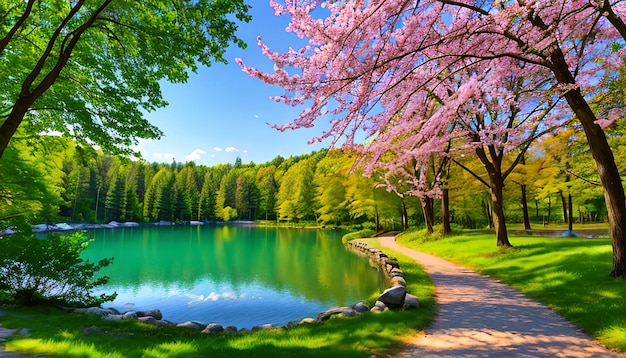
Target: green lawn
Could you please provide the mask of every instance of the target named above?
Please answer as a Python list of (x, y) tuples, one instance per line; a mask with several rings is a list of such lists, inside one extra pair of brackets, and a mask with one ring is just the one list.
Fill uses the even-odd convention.
[[(152, 326), (132, 321), (105, 321), (95, 316), (65, 313), (55, 308), (16, 308), (0, 307), (0, 323), (7, 328), (29, 328), (30, 335), (21, 337), (17, 336), (11, 337), (6, 343), (7, 350), (34, 354), (67, 357), (213, 357), (369, 357), (373, 355), (383, 356), (400, 350), (404, 340), (430, 324), (435, 316), (434, 288), (429, 278), (418, 265), (408, 258), (396, 255), (408, 281), (408, 291), (420, 298), (420, 308), (411, 311), (399, 312), (386, 311), (380, 314), (367, 313), (358, 317), (338, 317), (322, 323), (305, 324), (291, 327), (240, 333), (224, 333), (207, 335), (191, 329)], [(371, 306), (377, 295), (366, 301)]]
[(461, 264), (498, 279), (514, 287), (527, 295), (547, 305), (592, 336), (596, 337), (604, 344), (621, 352), (626, 352), (626, 280), (609, 278), (612, 260), (611, 245), (610, 239), (552, 238), (511, 235), (510, 240), (514, 248), (498, 250), (494, 233), (476, 232), (468, 232), (459, 235), (433, 241), (423, 241), (418, 233), (408, 233), (397, 238), (399, 243)]

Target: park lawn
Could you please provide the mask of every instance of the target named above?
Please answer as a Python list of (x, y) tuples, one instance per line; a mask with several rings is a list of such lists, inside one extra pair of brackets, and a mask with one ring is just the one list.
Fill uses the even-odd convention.
[[(435, 317), (436, 307), (432, 282), (422, 268), (409, 258), (396, 255), (403, 270), (408, 284), (407, 290), (420, 298), (420, 307), (415, 310), (399, 312), (387, 311), (379, 314), (369, 313), (356, 317), (334, 317), (325, 322), (297, 325), (292, 327), (235, 333), (204, 334), (192, 329), (172, 327), (158, 327), (141, 323), (135, 320), (117, 321), (107, 321), (95, 316), (64, 312), (54, 307), (20, 308), (0, 306), (0, 324), (7, 328), (27, 328), (31, 332), (25, 336), (12, 336), (5, 342), (7, 350), (47, 356), (102, 357), (112, 358), (143, 357), (159, 358), (164, 357), (266, 357), (356, 357), (385, 356), (399, 351), (407, 339), (429, 325)], [(366, 300), (370, 307), (378, 295), (374, 295)]]
[(626, 353), (626, 280), (609, 277), (612, 261), (612, 251), (610, 239), (562, 238), (551, 238), (517, 235), (510, 235), (510, 241), (514, 247), (506, 249), (497, 249), (495, 235), (491, 232), (465, 232), (461, 234), (432, 241), (424, 240), (416, 233), (408, 233), (397, 238), (400, 244), (450, 260), (502, 281), (551, 308), (601, 342), (608, 347)]

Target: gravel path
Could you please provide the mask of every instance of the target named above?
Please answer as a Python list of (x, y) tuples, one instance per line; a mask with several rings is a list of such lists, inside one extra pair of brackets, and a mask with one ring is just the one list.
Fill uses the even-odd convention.
[(426, 330), (425, 335), (421, 335), (412, 340), (398, 357), (579, 357), (625, 357), (605, 348), (567, 321), (548, 308), (494, 279), (480, 275), (471, 270), (436, 257), (398, 245), (393, 237), (380, 237), (382, 246), (402, 253), (419, 262), (432, 279), (436, 288), (436, 299), (438, 306), (438, 314), (433, 325)]

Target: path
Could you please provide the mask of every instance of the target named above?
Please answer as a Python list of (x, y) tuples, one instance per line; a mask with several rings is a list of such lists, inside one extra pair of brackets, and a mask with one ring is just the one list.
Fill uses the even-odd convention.
[(380, 237), (382, 246), (402, 253), (421, 263), (432, 279), (436, 288), (436, 301), (438, 305), (438, 314), (433, 325), (426, 330), (426, 334), (413, 339), (398, 357), (569, 357), (621, 357), (616, 353), (608, 350), (548, 308), (504, 284), (463, 267), (433, 256), (398, 245), (393, 237)]

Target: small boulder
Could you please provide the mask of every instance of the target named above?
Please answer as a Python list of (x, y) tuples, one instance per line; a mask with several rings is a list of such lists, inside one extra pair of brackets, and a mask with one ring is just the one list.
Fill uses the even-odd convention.
[(375, 305), (370, 309), (370, 312), (379, 313), (384, 311), (389, 308), (382, 302), (380, 301), (376, 301)]
[(202, 334), (203, 333), (209, 334), (222, 332), (224, 331), (224, 327), (221, 325), (213, 323), (212, 323), (208, 325), (202, 330)]
[(357, 314), (357, 312), (351, 307), (338, 307), (340, 308), (335, 308), (322, 312), (321, 313), (317, 315), (317, 321), (320, 322), (327, 320), (332, 316), (335, 315), (341, 314), (345, 316), (353, 316)]
[(145, 317), (149, 316), (153, 317), (158, 320), (161, 320), (163, 316), (162, 315), (161, 311), (158, 309), (150, 309), (152, 310), (138, 311), (136, 313), (138, 318), (139, 317)]
[(225, 329), (225, 331), (230, 332), (237, 332), (238, 330), (236, 326), (226, 326)]
[(405, 298), (403, 308), (406, 309), (416, 308), (419, 307), (419, 301), (418, 297), (415, 296), (407, 293), (405, 296)]
[(384, 303), (388, 308), (393, 309), (401, 309), (403, 306), (406, 293), (406, 287), (399, 285), (386, 289), (383, 293), (378, 299), (380, 301)]
[(314, 323), (315, 321), (315, 319), (308, 317), (303, 319), (299, 322), (299, 324), (303, 324)]
[(406, 287), (406, 281), (404, 277), (400, 276), (395, 276), (391, 278), (391, 284), (394, 286), (402, 286)]
[(183, 327), (190, 328), (198, 330), (202, 330), (206, 328), (206, 325), (202, 324), (202, 323), (190, 321), (188, 321), (181, 323), (177, 324), (178, 327)]
[(363, 313), (369, 311), (369, 307), (362, 302), (359, 302), (353, 306), (353, 309), (358, 313)]

